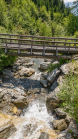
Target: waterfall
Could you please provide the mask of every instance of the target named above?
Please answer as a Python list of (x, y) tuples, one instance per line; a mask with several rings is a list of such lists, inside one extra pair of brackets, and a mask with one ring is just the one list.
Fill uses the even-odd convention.
[(44, 101), (42, 98), (38, 98), (40, 99), (37, 99), (33, 101), (29, 104), (28, 108), (27, 108), (23, 110), (23, 114), (21, 115), (21, 119), (22, 119), (20, 123), (18, 124), (16, 128), (17, 128), (17, 132), (8, 139), (37, 139), (40, 135), (41, 131), (43, 131), (47, 132), (48, 130), (52, 129), (52, 128), (51, 124), (53, 120), (53, 116), (50, 114), (48, 114), (45, 102)]

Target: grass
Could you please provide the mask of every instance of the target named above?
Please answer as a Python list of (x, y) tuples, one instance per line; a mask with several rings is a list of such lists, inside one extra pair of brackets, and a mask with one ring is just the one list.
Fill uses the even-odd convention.
[(73, 73), (68, 74), (70, 75), (66, 75), (64, 80), (63, 85), (61, 88), (61, 90), (58, 95), (59, 99), (62, 100), (64, 101), (58, 106), (63, 107), (64, 111), (65, 111), (75, 118), (78, 123), (78, 75), (74, 75)]
[(53, 71), (55, 68), (59, 68), (62, 64), (70, 62), (68, 60), (61, 58), (59, 61), (59, 63), (55, 64), (50, 63), (50, 65), (48, 69), (47, 70), (49, 73)]

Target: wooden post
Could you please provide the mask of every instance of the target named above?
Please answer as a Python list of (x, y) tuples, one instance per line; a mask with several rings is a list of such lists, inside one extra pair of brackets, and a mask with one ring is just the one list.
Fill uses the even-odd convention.
[(5, 37), (5, 53), (6, 55), (8, 51), (7, 50), (7, 39)]
[(33, 42), (33, 38), (32, 36), (31, 45), (31, 54), (32, 56), (32, 52)]
[[(56, 43), (52, 44), (55, 45), (55, 44)], [(55, 42), (55, 39), (54, 40)], [(54, 47), (53, 46), (53, 48), (54, 48)]]
[(66, 50), (66, 38), (65, 40), (65, 43), (64, 44)]
[(69, 42), (68, 54), (69, 54), (70, 48), (70, 44)]
[(58, 44), (57, 42), (56, 51), (56, 56), (58, 56), (58, 49), (57, 46), (58, 48)]
[(18, 56), (20, 53), (20, 40), (18, 38)]
[[(77, 49), (76, 44), (75, 42), (75, 49)], [(77, 40), (76, 41), (77, 43)]]
[[(13, 40), (10, 40), (10, 44), (12, 41)], [(10, 37), (11, 39), (11, 36)]]
[(43, 56), (45, 56), (45, 39), (44, 37), (43, 48)]

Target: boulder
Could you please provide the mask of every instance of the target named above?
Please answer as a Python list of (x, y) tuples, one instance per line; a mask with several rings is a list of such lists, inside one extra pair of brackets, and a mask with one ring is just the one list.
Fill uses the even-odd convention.
[(14, 76), (12, 72), (10, 71), (12, 70), (8, 70), (6, 68), (3, 72), (3, 77), (8, 79), (9, 78), (13, 78)]
[(78, 60), (74, 61), (76, 62), (66, 63), (68, 64), (64, 64), (60, 67), (60, 71), (61, 70), (63, 74), (69, 74), (71, 70), (74, 74), (78, 74), (77, 70), (78, 72)]
[(65, 130), (60, 132), (60, 134), (59, 134), (57, 139), (72, 139), (72, 135), (69, 133), (67, 129)]
[(6, 139), (13, 134), (16, 130), (15, 126), (13, 124), (12, 122), (11, 124), (12, 116), (8, 115), (5, 115), (0, 113), (0, 139)]
[(42, 70), (47, 70), (49, 67), (51, 62), (42, 62), (40, 65), (39, 69)]
[(59, 64), (59, 61), (55, 61), (51, 64), (55, 64), (53, 65), (58, 64)]
[(47, 109), (52, 111), (52, 113), (57, 106), (59, 102), (58, 98), (57, 97), (53, 97), (51, 98), (47, 98), (46, 103)]
[(52, 62), (53, 59), (44, 59), (44, 62)]
[(40, 80), (41, 84), (46, 88), (47, 88), (47, 80)]
[(37, 139), (49, 139), (49, 134), (45, 132), (42, 132), (39, 138)]
[(51, 84), (50, 89), (52, 91), (58, 86), (57, 79), (55, 79), (53, 83), (54, 84), (49, 83)]
[(23, 66), (27, 67), (35, 65), (34, 64), (34, 62), (30, 62), (32, 63), (24, 63)]
[(66, 117), (66, 113), (60, 108), (56, 108), (55, 111), (57, 115), (58, 116), (60, 117), (58, 118), (65, 118)]
[(41, 78), (45, 79), (46, 80), (48, 76), (48, 73), (46, 72), (42, 72), (41, 74)]
[(27, 68), (24, 67), (19, 71), (19, 75), (22, 76), (28, 77), (35, 73), (35, 70), (31, 68)]
[(27, 98), (22, 96), (21, 98), (15, 100), (13, 103), (17, 108), (21, 108), (22, 109), (26, 107), (28, 105)]
[(52, 83), (54, 82), (55, 78), (59, 75), (60, 71), (61, 70), (58, 70), (57, 68), (55, 69), (51, 72), (47, 78), (47, 82), (48, 81)]
[(63, 76), (65, 75), (60, 75), (57, 80), (57, 82), (61, 87), (63, 85), (64, 77)]
[(64, 64), (60, 67), (60, 71), (61, 70), (63, 74), (69, 74), (70, 68), (69, 69), (68, 64)]
[(56, 129), (60, 131), (67, 129), (67, 125), (64, 119), (60, 119), (62, 120), (53, 120), (53, 125), (54, 129)]
[(78, 124), (77, 123), (73, 118), (70, 122), (69, 127), (68, 125), (68, 130), (72, 135), (74, 138), (78, 139)]
[(69, 124), (70, 123), (72, 118), (68, 115), (66, 115), (65, 121), (67, 124), (68, 126)]

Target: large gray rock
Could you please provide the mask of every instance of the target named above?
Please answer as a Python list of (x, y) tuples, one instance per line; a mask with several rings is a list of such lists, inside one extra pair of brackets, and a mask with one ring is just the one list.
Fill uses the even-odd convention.
[(70, 134), (67, 129), (65, 130), (60, 132), (60, 134), (59, 134), (57, 139), (73, 139), (75, 138), (72, 138), (71, 132)]
[(55, 64), (53, 65), (58, 64), (59, 64), (59, 61), (55, 61), (51, 64)]
[(47, 70), (49, 68), (50, 64), (50, 62), (43, 62), (42, 64), (41, 62), (39, 69), (42, 70)]
[(60, 108), (56, 108), (55, 111), (57, 115), (61, 118), (65, 118), (66, 117), (66, 113)]
[(77, 139), (78, 139), (78, 125), (74, 119), (72, 119), (68, 127), (68, 132), (69, 130), (72, 134), (74, 138), (75, 137)]
[(41, 78), (45, 79), (46, 80), (48, 76), (48, 73), (46, 72), (42, 72), (41, 74)]
[(52, 91), (58, 86), (57, 79), (55, 79), (53, 83), (52, 85), (51, 83), (50, 90)]
[(12, 70), (7, 70), (7, 69), (3, 71), (3, 77), (6, 78), (13, 78), (14, 76), (12, 72), (10, 71)]
[(59, 101), (57, 97), (52, 97), (50, 98), (51, 97), (47, 98), (46, 103), (46, 105), (49, 112), (50, 109), (53, 113), (53, 111), (57, 106), (59, 102)]
[(47, 80), (40, 80), (41, 84), (46, 88), (47, 88)]
[(64, 64), (60, 67), (60, 71), (61, 70), (63, 74), (68, 74), (70, 70), (68, 66), (68, 64)]
[(51, 72), (47, 78), (47, 82), (48, 81), (52, 83), (54, 82), (55, 78), (59, 75), (60, 71), (61, 70), (58, 70), (57, 68), (55, 69)]
[(65, 121), (67, 124), (68, 126), (71, 121), (73, 119), (68, 115), (66, 115)]
[(28, 77), (35, 73), (35, 70), (31, 68), (27, 68), (23, 67), (19, 72), (20, 76), (23, 76)]
[(60, 119), (62, 120), (53, 120), (53, 125), (54, 129), (56, 129), (60, 131), (67, 129), (67, 125), (64, 119)]

